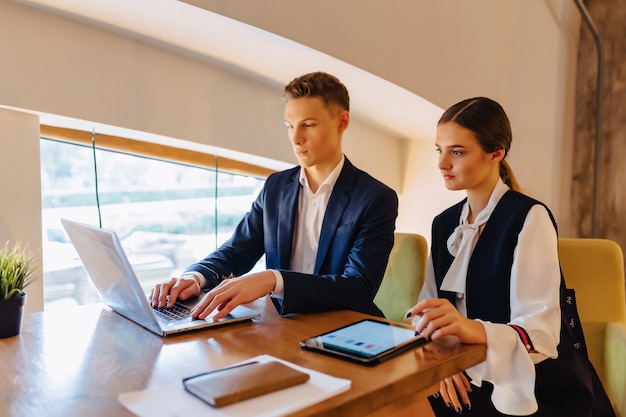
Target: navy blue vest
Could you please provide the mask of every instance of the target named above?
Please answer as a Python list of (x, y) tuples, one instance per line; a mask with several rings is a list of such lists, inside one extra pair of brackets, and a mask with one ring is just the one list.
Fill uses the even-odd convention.
[[(485, 225), (471, 257), (468, 268), (466, 283), (466, 298), (468, 318), (477, 318), (498, 323), (508, 323), (510, 319), (510, 278), (514, 252), (517, 245), (517, 239), (529, 210), (534, 204), (543, 204), (520, 193), (509, 191), (503, 196)], [(432, 252), (437, 288), (440, 288), (442, 281), (454, 258), (447, 249), (447, 239), (458, 225), (463, 204), (466, 199), (445, 211), (434, 219), (432, 234)], [(439, 297), (449, 299), (454, 306), (455, 294), (439, 290)]]
[[(561, 318), (560, 342), (558, 346), (558, 358), (545, 360), (536, 365), (536, 381), (535, 392), (540, 410), (532, 416), (556, 417), (561, 416), (573, 417), (614, 416), (610, 403), (596, 373), (587, 356), (586, 347), (576, 308), (573, 290), (567, 289), (561, 272), (560, 294)], [(556, 223), (549, 209), (540, 202), (515, 191), (506, 191), (486, 223), (470, 259), (466, 282), (466, 302), (468, 318), (477, 318), (496, 323), (508, 323), (510, 319), (510, 279), (514, 253), (519, 235), (529, 211), (536, 203), (546, 207), (556, 231)], [(462, 207), (466, 199), (443, 212), (434, 219), (432, 229), (432, 257), (439, 297), (448, 299), (455, 305), (455, 293), (438, 290), (454, 258), (447, 249), (447, 240), (459, 223)], [(504, 416), (493, 407), (490, 398), (493, 386), (487, 382), (480, 388), (474, 387), (470, 397), (473, 409), (464, 411), (462, 415), (486, 417)], [(457, 414), (445, 406), (440, 399), (429, 397), (435, 416), (452, 416)]]

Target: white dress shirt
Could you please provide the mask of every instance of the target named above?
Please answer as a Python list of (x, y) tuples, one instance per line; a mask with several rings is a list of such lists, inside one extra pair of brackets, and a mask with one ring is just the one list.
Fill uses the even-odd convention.
[[(487, 356), (486, 361), (466, 370), (474, 385), (481, 386), (483, 379), (494, 384), (492, 400), (496, 409), (505, 414), (526, 415), (534, 413), (538, 408), (534, 394), (535, 376), (534, 364), (549, 358), (556, 358), (560, 332), (560, 309), (559, 298), (560, 276), (556, 232), (546, 209), (541, 205), (535, 205), (529, 211), (519, 235), (512, 266), (510, 299), (511, 311), (510, 323), (524, 328), (530, 337), (537, 353), (528, 353), (517, 332), (506, 324), (493, 323), (479, 320), (485, 329), (487, 340)], [(441, 284), (457, 290), (457, 307), (463, 316), (467, 316), (464, 293), (466, 270), (454, 277), (445, 277)], [(424, 286), (418, 299), (438, 298), (432, 259), (429, 255)], [(488, 217), (508, 188), (503, 182), (499, 181), (494, 190), (487, 207)], [(460, 225), (467, 224), (468, 207), (466, 202), (459, 220)], [(479, 238), (470, 242), (470, 251), (459, 251), (458, 256), (470, 256)], [(466, 265), (467, 259), (457, 260)], [(475, 218), (483, 217), (480, 212)]]
[[(306, 273), (313, 273), (315, 264), (323, 220), (330, 196), (343, 167), (345, 162), (345, 154), (314, 194), (310, 188), (304, 169), (300, 168), (299, 182), (302, 188), (298, 198), (298, 208), (296, 226), (294, 230), (292, 256), (290, 264), (290, 270)], [(269, 270), (275, 274), (276, 282), (275, 288), (270, 295), (275, 298), (284, 298), (284, 281), (281, 273), (277, 270)], [(194, 278), (202, 289), (206, 284), (206, 279), (201, 273), (194, 271), (189, 271), (180, 276)]]
[[(327, 206), (333, 189), (344, 165), (345, 157), (343, 155), (340, 161), (331, 172), (314, 194), (310, 187), (304, 169), (301, 167), (299, 181), (302, 187), (298, 199), (298, 212), (293, 236), (292, 255), (290, 263), (290, 270), (300, 272), (312, 274), (314, 270), (322, 225)], [(270, 296), (281, 299), (284, 295), (284, 279), (278, 270), (271, 270), (276, 275), (276, 287)]]

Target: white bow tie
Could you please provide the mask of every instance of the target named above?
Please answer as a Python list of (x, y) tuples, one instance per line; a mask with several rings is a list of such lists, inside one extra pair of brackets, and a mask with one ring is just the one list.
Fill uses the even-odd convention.
[(447, 244), (448, 251), (455, 257), (442, 282), (441, 289), (443, 290), (457, 293), (457, 298), (462, 298), (465, 294), (467, 270), (474, 247), (479, 236), (480, 227), (488, 220), (491, 210), (483, 210), (477, 217), (473, 224), (467, 224), (465, 217), (460, 225), (456, 227), (448, 239)]

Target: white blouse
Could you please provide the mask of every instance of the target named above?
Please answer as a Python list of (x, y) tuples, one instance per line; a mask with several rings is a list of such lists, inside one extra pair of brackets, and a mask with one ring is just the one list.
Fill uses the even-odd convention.
[[(474, 385), (481, 386), (483, 380), (491, 382), (494, 386), (492, 400), (496, 409), (504, 414), (527, 415), (537, 411), (537, 403), (534, 395), (535, 377), (535, 364), (547, 358), (556, 358), (560, 331), (560, 306), (559, 302), (560, 272), (556, 232), (545, 207), (539, 204), (532, 207), (526, 218), (518, 238), (511, 273), (511, 288), (510, 297), (511, 315), (509, 323), (523, 327), (529, 335), (537, 353), (528, 353), (517, 332), (508, 325), (476, 320), (482, 323), (487, 337), (487, 350), (486, 361), (466, 370)], [(438, 298), (432, 259), (429, 255), (425, 281), (419, 299)], [(489, 216), (502, 196), (509, 188), (500, 180), (493, 191), (489, 205), (476, 218), (483, 217), (487, 209)], [(446, 276), (443, 283), (453, 281), (456, 288), (465, 288), (465, 271), (454, 278)], [(466, 317), (465, 300), (463, 293), (457, 293), (457, 308)], [(458, 224), (467, 224), (468, 206), (466, 201)], [(467, 252), (459, 251), (457, 256), (471, 255), (478, 237)], [(465, 264), (466, 260), (454, 260)]]

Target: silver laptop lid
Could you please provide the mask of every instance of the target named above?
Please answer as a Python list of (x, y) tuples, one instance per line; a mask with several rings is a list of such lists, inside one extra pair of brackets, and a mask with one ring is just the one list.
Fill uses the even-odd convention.
[(117, 236), (114, 232), (79, 223), (65, 219), (60, 219), (101, 297), (102, 302), (118, 313), (132, 320), (158, 334), (164, 334), (158, 322)]
[(104, 304), (125, 317), (162, 336), (181, 332), (230, 323), (249, 320), (261, 316), (257, 311), (241, 305), (236, 307), (225, 317), (217, 321), (212, 318), (218, 311), (213, 312), (204, 320), (185, 319), (166, 323), (161, 322), (150, 305), (116, 234), (111, 231), (64, 219), (60, 219), (92, 280)]

